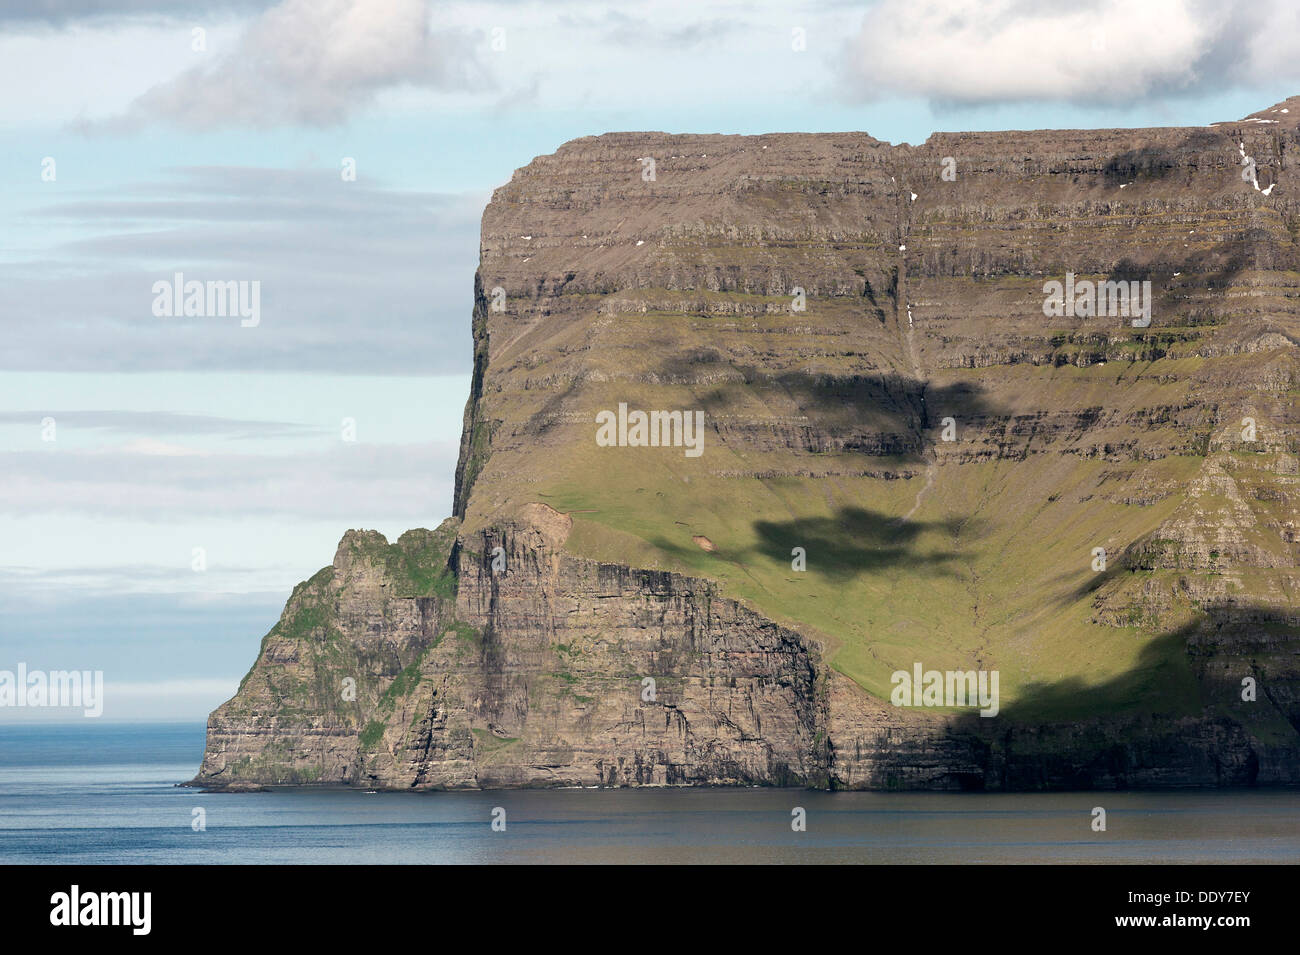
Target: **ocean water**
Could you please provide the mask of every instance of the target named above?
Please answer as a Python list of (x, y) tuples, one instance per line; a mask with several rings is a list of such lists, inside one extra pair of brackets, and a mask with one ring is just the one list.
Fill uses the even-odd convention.
[[(203, 725), (75, 725), (65, 726), (0, 726), (0, 863), (548, 863), (1300, 863), (1300, 791), (1290, 790), (1024, 794), (827, 793), (788, 789), (575, 790), (429, 793), (289, 790), (240, 794), (207, 793), (175, 785), (194, 776), (205, 744)], [(1095, 805), (1108, 813), (1105, 833), (1090, 828)], [(792, 810), (806, 811), (807, 831), (791, 831)], [(496, 808), (504, 810), (506, 831), (492, 831), (491, 822)], [(202, 809), (207, 829), (194, 830), (195, 809)]]

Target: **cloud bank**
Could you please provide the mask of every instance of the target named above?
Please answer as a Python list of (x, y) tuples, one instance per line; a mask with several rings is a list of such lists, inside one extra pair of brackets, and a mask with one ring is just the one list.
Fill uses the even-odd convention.
[(196, 130), (233, 126), (269, 127), (283, 124), (321, 126), (339, 125), (385, 90), (402, 86), (447, 90), (468, 90), (491, 85), (478, 59), (478, 39), (465, 30), (430, 30), (430, 0), (286, 0), (251, 20), (232, 51), (207, 54), (214, 58), (148, 90), (131, 104), (126, 114), (108, 125), (132, 127), (158, 119)]
[(893, 96), (919, 97), (941, 106), (1037, 101), (1063, 101), (1084, 104), (1124, 104), (1157, 97), (1208, 93), (1300, 74), (1300, 16), (1292, 4), (1274, 0), (1247, 3), (1240, 0), (1091, 0), (1040, 2), (1021, 0), (881, 0), (865, 14), (860, 30), (849, 43), (841, 65), (843, 81), (853, 98), (872, 100)]
[[(36, 207), (27, 214), (44, 225), (55, 222), (92, 235), (62, 243), (22, 261), (0, 263), (0, 278), (14, 312), (31, 320), (9, 323), (0, 368), (13, 370), (110, 371), (158, 370), (341, 371), (348, 373), (431, 374), (462, 371), (469, 364), (473, 274), (477, 263), (479, 219), (487, 197), (386, 190), (340, 179), (339, 171), (209, 167), (179, 169), (174, 176)], [(242, 328), (237, 318), (157, 318), (151, 311), (153, 283), (179, 271), (196, 280), (253, 280), (261, 282), (261, 322), (257, 328)]]

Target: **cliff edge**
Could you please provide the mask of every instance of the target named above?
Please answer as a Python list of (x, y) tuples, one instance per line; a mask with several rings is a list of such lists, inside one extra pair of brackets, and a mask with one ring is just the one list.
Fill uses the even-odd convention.
[[(856, 788), (1019, 789), (1300, 783), (1300, 165), (1300, 97), (1238, 121), (1193, 128), (936, 134), (920, 146), (891, 146), (860, 133), (712, 136), (624, 133), (575, 140), (519, 169), (485, 209), (473, 315), (474, 369), (457, 471), (453, 519), (390, 543), (374, 532), (348, 531), (331, 565), (297, 588), (236, 695), (212, 714), (198, 786), (343, 785), (400, 789), (573, 785), (795, 785)], [(997, 698), (982, 704), (929, 683), (928, 673), (967, 675)]]

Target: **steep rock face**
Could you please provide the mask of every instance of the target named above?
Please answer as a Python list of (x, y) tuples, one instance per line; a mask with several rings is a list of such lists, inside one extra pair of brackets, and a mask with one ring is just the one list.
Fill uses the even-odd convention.
[[(451, 544), (451, 522), (434, 535), (411, 533), (391, 549), (375, 532), (348, 532), (332, 565), (296, 590), (239, 694), (211, 716), (207, 754), (196, 784), (235, 789), (260, 785), (349, 785), (407, 790), (481, 787), (776, 784), (882, 789), (1021, 789), (1242, 785), (1294, 782), (1298, 751), (1286, 736), (1267, 745), (1269, 725), (1250, 726), (1250, 714), (1190, 719), (1101, 718), (1055, 725), (987, 725), (979, 718), (906, 713), (866, 694), (848, 678), (824, 666), (818, 645), (724, 597), (709, 581), (576, 559), (560, 552), (569, 529), (562, 515), (536, 504), (514, 520)], [(1189, 651), (1219, 672), (1203, 674), (1210, 683), (1232, 671), (1228, 656), (1245, 654), (1256, 662), (1293, 654), (1290, 636), (1236, 620), (1232, 633), (1253, 632), (1255, 645), (1224, 647), (1225, 627), (1207, 628), (1189, 640)], [(416, 542), (457, 568), (457, 594), (409, 595), (410, 583), (384, 556)], [(1271, 680), (1276, 704), (1294, 724), (1300, 717), (1293, 683)], [(349, 701), (344, 691), (350, 677), (357, 691)]]
[(445, 620), (451, 618), (451, 590), (445, 560), (455, 534), (455, 522), (448, 521), (435, 531), (410, 531), (391, 547), (378, 532), (349, 531), (341, 541), (332, 564), (295, 588), (279, 621), (265, 637), (257, 660), (235, 695), (209, 718), (207, 746), (198, 779), (222, 786), (269, 784), (355, 784), (363, 778), (358, 740), (376, 720), (388, 720), (392, 705), (391, 689), (437, 640)]
[[(332, 568), (299, 587), (238, 695), (213, 714), (200, 784), (331, 783), (399, 788), (537, 785), (789, 784), (876, 788), (1082, 788), (1300, 783), (1300, 419), (1299, 97), (1235, 122), (1205, 128), (937, 134), (920, 147), (891, 146), (861, 134), (734, 136), (615, 134), (577, 140), (519, 170), (485, 210), (473, 319), (475, 364), (456, 476), (455, 521), (395, 545), (350, 531)], [(891, 705), (890, 673), (914, 667), (1000, 672), (1000, 714)], [(623, 407), (703, 414), (699, 455), (679, 441), (640, 447), (597, 442), (597, 415)], [(1052, 310), (1046, 282), (1150, 282), (1150, 318), (1103, 309)], [(352, 673), (357, 697), (338, 702), (335, 686)]]
[[(825, 754), (816, 737), (826, 724), (824, 693), (819, 692), (818, 651), (806, 639), (717, 594), (717, 587), (707, 581), (572, 558), (561, 553), (567, 523), (548, 508), (534, 506), (522, 516), (544, 518), (530, 523), (508, 522), (463, 539), (457, 555), (460, 585), (456, 614), (478, 633), (467, 710), (473, 721), (504, 741), (479, 768), (479, 785), (745, 784), (749, 783), (814, 784), (826, 782)], [(505, 566), (493, 571), (494, 554)]]
[[(458, 542), (452, 559), (461, 585), (455, 604), (432, 597), (390, 595), (377, 560), (348, 558), (359, 539), (373, 552), (387, 546), (375, 533), (348, 532), (334, 566), (299, 588), (238, 696), (213, 714), (200, 782), (206, 785), (340, 783), (403, 789), (556, 785), (751, 784), (826, 785), (826, 697), (815, 645), (718, 594), (710, 582), (577, 559), (560, 554), (565, 521), (541, 507), (529, 509), (541, 522), (505, 524)], [(338, 695), (350, 675), (357, 683), (360, 698), (321, 714), (292, 711), (283, 701), (284, 688), (309, 684), (322, 702)], [(335, 620), (358, 646), (355, 653), (334, 654), (329, 624), (292, 633), (300, 618)]]
[[(716, 441), (762, 460), (764, 472), (806, 473), (805, 453), (852, 452), (836, 469), (865, 467), (860, 457), (930, 451), (942, 462), (1056, 452), (1132, 462), (1200, 450), (1215, 428), (1252, 412), (1278, 429), (1289, 424), (1288, 394), (1296, 388), (1300, 252), (1297, 248), (1296, 110), (1282, 104), (1240, 123), (1185, 129), (936, 134), (922, 147), (892, 147), (860, 134), (725, 136), (614, 134), (575, 141), (521, 169), (494, 197), (484, 216), (476, 331), (478, 377), (469, 415), (456, 510), (463, 515), (489, 446), (493, 468), (530, 471), (539, 449), (571, 443), (567, 428), (609, 393), (712, 395)], [(1044, 282), (1069, 272), (1083, 279), (1152, 281), (1153, 324), (1141, 329), (1114, 315), (1043, 316)], [(1039, 369), (1091, 368), (1105, 361), (1156, 373), (1116, 390), (1107, 376), (1049, 374)], [(947, 412), (959, 420), (958, 441), (939, 443), (923, 435)], [(1252, 159), (1267, 196), (1241, 177), (1243, 154)], [(490, 514), (504, 499), (481, 489), (477, 509)], [(655, 158), (655, 181), (643, 181), (641, 158)], [(729, 385), (743, 385), (763, 400), (758, 407)], [(791, 308), (795, 287), (807, 296), (803, 313)], [(496, 288), (505, 305), (489, 305)]]

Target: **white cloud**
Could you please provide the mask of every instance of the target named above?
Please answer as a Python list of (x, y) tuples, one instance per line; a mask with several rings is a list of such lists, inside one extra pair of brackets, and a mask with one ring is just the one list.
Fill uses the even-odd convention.
[(282, 124), (331, 125), (343, 122), (359, 107), (369, 104), (379, 92), (395, 87), (412, 86), (443, 90), (467, 90), (489, 83), (477, 57), (480, 39), (468, 32), (453, 30), (429, 31), (430, 0), (285, 0), (252, 20), (231, 52), (222, 54), (146, 91), (114, 125), (136, 125), (161, 118), (189, 128), (208, 129), (234, 125), (264, 127)]
[(855, 95), (871, 100), (891, 95), (917, 96), (942, 104), (1051, 100), (1116, 104), (1133, 102), (1154, 96), (1214, 92), (1288, 74), (1295, 75), (1300, 57), (1300, 36), (1278, 21), (1296, 19), (1279, 1), (1195, 0), (1095, 0), (1030, 4), (1020, 0), (882, 0), (865, 15), (859, 32), (849, 43), (844, 65), (847, 83)]

